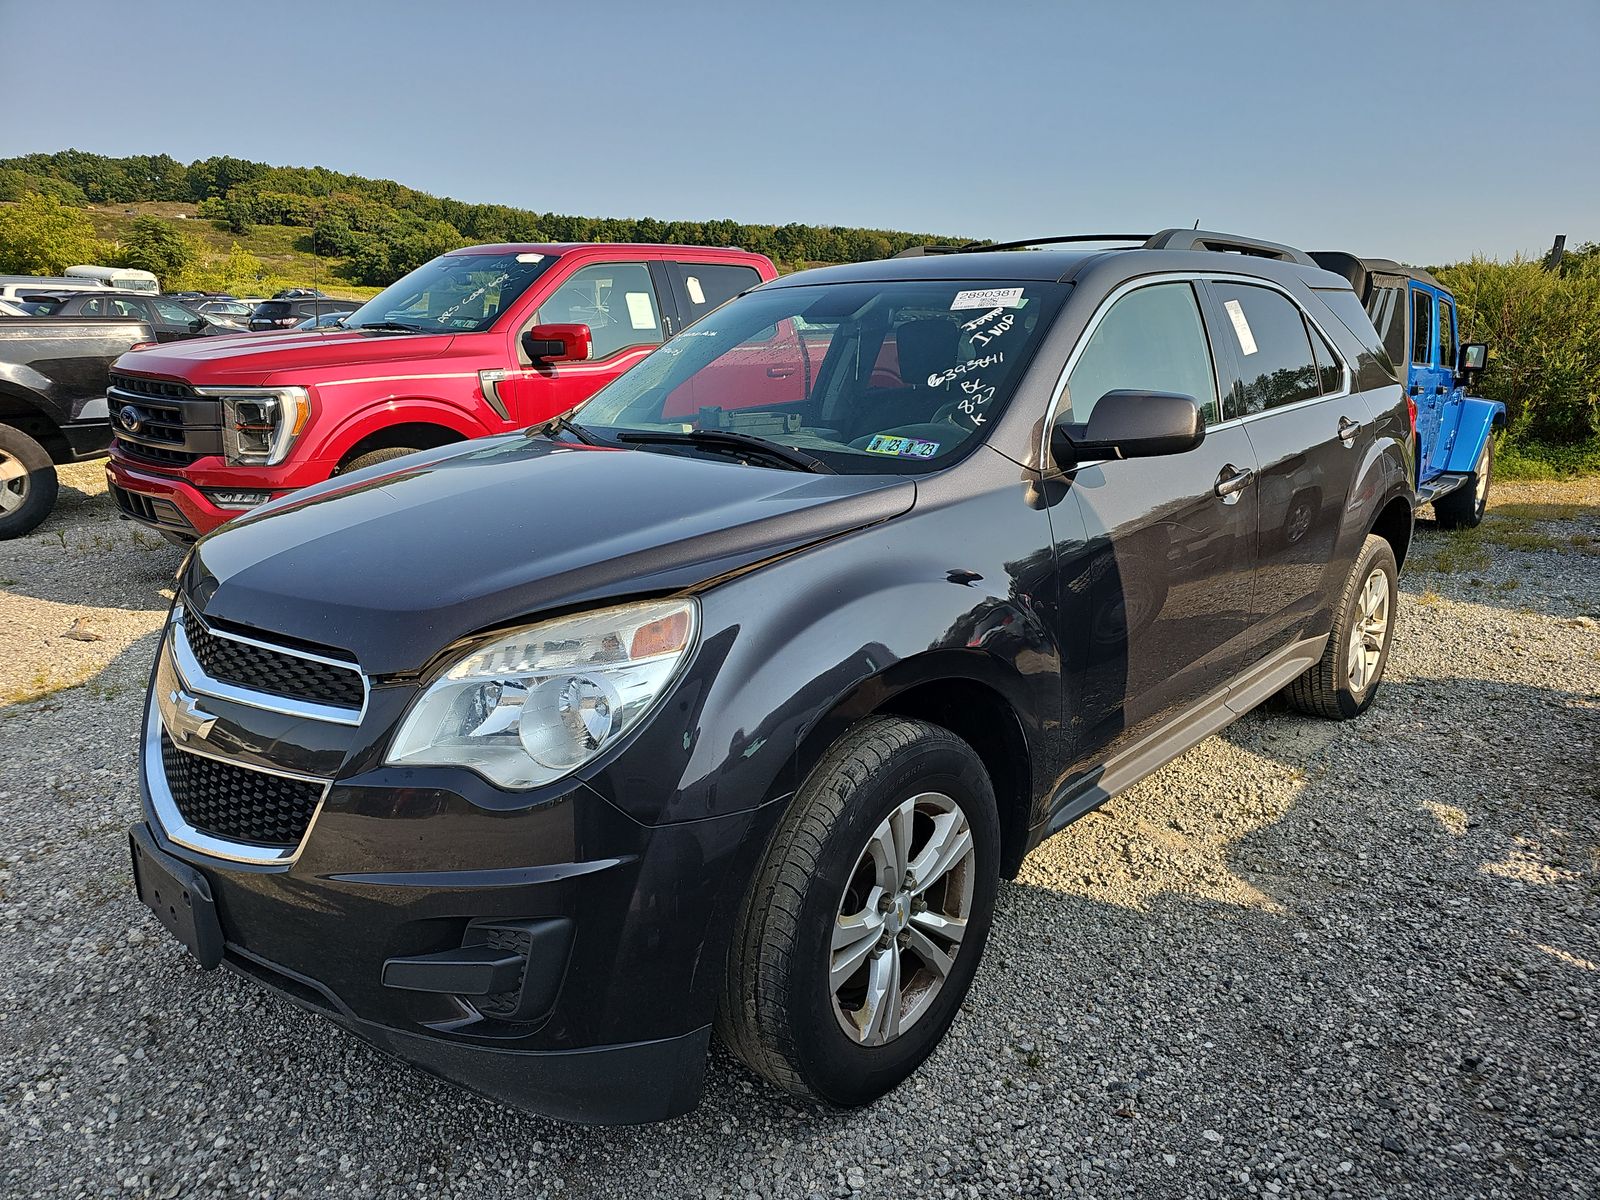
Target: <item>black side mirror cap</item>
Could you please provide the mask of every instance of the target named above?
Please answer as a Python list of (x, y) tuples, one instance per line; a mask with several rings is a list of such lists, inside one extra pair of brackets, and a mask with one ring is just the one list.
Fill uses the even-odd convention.
[(1487, 345), (1483, 343), (1463, 343), (1458, 350), (1456, 373), (1458, 378), (1464, 386), (1471, 386), (1484, 371), (1487, 365)]
[(1102, 396), (1092, 410), (1088, 423), (1059, 423), (1051, 430), (1051, 453), (1057, 465), (1065, 469), (1087, 460), (1150, 457), (1181, 453), (1198, 447), (1205, 440), (1205, 420), (1195, 399), (1183, 394), (1135, 390), (1113, 390)]

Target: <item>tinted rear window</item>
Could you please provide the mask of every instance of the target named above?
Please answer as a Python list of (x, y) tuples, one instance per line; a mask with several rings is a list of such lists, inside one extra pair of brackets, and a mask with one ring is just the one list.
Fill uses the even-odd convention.
[(263, 318), (276, 318), (291, 315), (291, 304), (286, 301), (269, 301), (258, 305), (253, 315)]

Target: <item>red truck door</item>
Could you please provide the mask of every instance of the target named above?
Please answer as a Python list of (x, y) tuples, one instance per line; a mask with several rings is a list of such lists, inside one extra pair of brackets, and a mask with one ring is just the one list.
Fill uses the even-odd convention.
[[(544, 294), (533, 311), (522, 318), (512, 330), (517, 369), (483, 373), (485, 386), (491, 388), (505, 413), (505, 419), (517, 425), (533, 424), (571, 410), (648, 354), (665, 339), (664, 309), (646, 261), (585, 264), (545, 285)], [(563, 324), (580, 323), (590, 327), (594, 347), (589, 361), (530, 367), (521, 346), (521, 335), (534, 324)]]

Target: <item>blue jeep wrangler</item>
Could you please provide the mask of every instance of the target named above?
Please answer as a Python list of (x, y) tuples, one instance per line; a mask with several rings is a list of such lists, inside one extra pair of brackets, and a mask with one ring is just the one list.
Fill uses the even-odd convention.
[(1360, 297), (1399, 374), (1404, 372), (1417, 438), (1417, 502), (1432, 503), (1441, 528), (1469, 528), (1479, 524), (1485, 512), (1493, 465), (1493, 432), (1505, 426), (1506, 410), (1504, 403), (1465, 395), (1486, 365), (1487, 347), (1481, 342), (1458, 346), (1455, 298), (1429, 272), (1382, 259), (1363, 259), (1341, 252), (1315, 252), (1311, 257), (1322, 267), (1346, 278)]

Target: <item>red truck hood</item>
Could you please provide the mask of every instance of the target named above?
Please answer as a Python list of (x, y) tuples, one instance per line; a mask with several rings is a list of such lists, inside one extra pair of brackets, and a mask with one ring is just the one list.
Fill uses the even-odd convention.
[(277, 334), (243, 333), (169, 343), (123, 355), (114, 366), (115, 370), (182, 380), (194, 386), (258, 385), (272, 383), (322, 383), (344, 377), (345, 369), (416, 359), (438, 359), (447, 357), (456, 334), (420, 335), (366, 334), (348, 330)]

